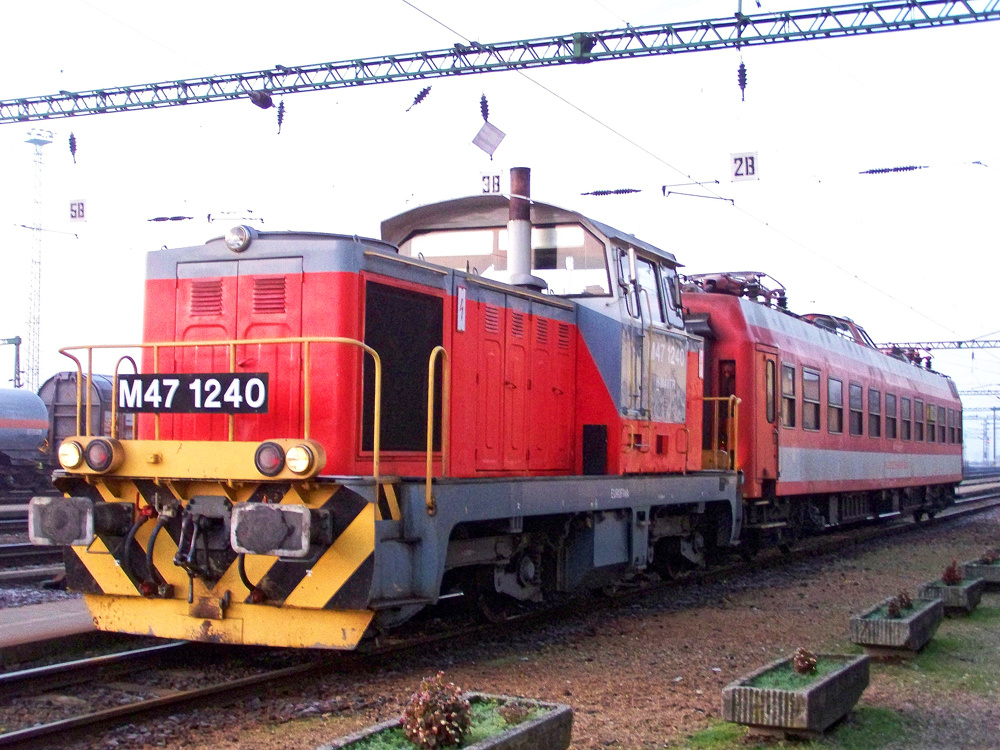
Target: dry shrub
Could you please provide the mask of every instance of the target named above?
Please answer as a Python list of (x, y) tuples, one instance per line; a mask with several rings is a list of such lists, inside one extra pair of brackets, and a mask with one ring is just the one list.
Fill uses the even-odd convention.
[(462, 697), (462, 690), (451, 682), (444, 683), (442, 671), (435, 676), (422, 679), (418, 692), (412, 695), (404, 710), (402, 718), (402, 727), (407, 738), (419, 747), (431, 749), (458, 745), (471, 722), (471, 708), (469, 702)]
[(817, 657), (812, 652), (800, 647), (796, 651), (793, 657), (793, 663), (795, 671), (801, 674), (808, 674), (815, 671), (817, 662)]

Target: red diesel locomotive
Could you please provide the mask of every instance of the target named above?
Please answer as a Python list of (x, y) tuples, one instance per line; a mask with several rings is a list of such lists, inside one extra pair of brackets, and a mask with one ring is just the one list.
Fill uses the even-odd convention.
[[(91, 434), (89, 417), (60, 447), (56, 483), (65, 497), (33, 499), (29, 529), (34, 543), (66, 545), (68, 585), (83, 592), (99, 628), (219, 642), (350, 649), (371, 630), (397, 626), (442, 597), (460, 592), (493, 616), (507, 605), (606, 584), (650, 567), (668, 575), (684, 564), (702, 564), (719, 548), (836, 523), (894, 508), (930, 509), (948, 496), (960, 450), (960, 431), (933, 442), (884, 438), (888, 481), (848, 487), (833, 472), (858, 468), (832, 459), (845, 445), (809, 443), (814, 435), (779, 419), (779, 362), (842, 380), (875, 389), (877, 367), (886, 371), (884, 393), (958, 410), (943, 376), (903, 367), (876, 351), (843, 354), (834, 334), (773, 307), (722, 294), (685, 294), (684, 304), (719, 299), (687, 325), (674, 256), (578, 213), (527, 200), (527, 172), (513, 170), (512, 198), (481, 196), (417, 208), (383, 222), (381, 241), (341, 235), (259, 232), (244, 227), (197, 247), (152, 252), (147, 265), (144, 343), (127, 353), (94, 346), (63, 350), (90, 373), (97, 360), (115, 374), (116, 409), (137, 414), (138, 439)], [(748, 323), (757, 314), (818, 331), (811, 350)], [(803, 422), (810, 401), (802, 385), (787, 407)], [(776, 357), (758, 373), (754, 352), (760, 346)], [(871, 356), (872, 367), (863, 380), (850, 363)], [(874, 414), (888, 437), (888, 407)], [(845, 403), (844, 425), (853, 425), (854, 410)]]

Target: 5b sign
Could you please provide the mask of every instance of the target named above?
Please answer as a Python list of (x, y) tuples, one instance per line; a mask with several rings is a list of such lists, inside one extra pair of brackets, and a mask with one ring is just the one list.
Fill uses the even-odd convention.
[(84, 200), (72, 200), (70, 203), (70, 221), (86, 221), (86, 208)]
[(747, 152), (745, 153), (737, 153), (731, 154), (730, 170), (732, 182), (739, 181), (758, 180), (759, 176), (757, 152)]

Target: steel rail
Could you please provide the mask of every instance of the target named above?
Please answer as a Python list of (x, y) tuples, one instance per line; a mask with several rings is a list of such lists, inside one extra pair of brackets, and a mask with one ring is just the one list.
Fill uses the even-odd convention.
[(38, 546), (28, 543), (14, 543), (12, 544), (0, 544), (0, 568), (10, 568), (25, 565), (34, 565), (58, 562), (63, 562), (63, 547)]
[(233, 698), (246, 696), (245, 688), (263, 685), (272, 682), (278, 682), (326, 668), (334, 664), (334, 656), (321, 659), (309, 659), (296, 665), (189, 690), (181, 690), (174, 693), (115, 707), (10, 732), (0, 735), (0, 747), (21, 747), (30, 746), (42, 740), (50, 745), (54, 736), (68, 739), (68, 735), (76, 730), (102, 725), (169, 707), (193, 703), (228, 694), (234, 694)]
[(0, 673), (0, 698), (7, 698), (40, 692), (93, 680), (95, 672), (132, 666), (135, 662), (160, 657), (192, 645), (185, 641), (175, 641), (164, 644), (80, 659), (23, 670)]
[(159, 108), (249, 98), (252, 93), (261, 106), (272, 106), (270, 96), (393, 82), (536, 68), (569, 63), (584, 63), (787, 42), (854, 36), (1000, 20), (1000, 0), (879, 0), (869, 2), (712, 19), (623, 28), (487, 44), (458, 42), (449, 48), (297, 66), (277, 65), (271, 69), (127, 86), (116, 86), (80, 91), (0, 100), (0, 124)]

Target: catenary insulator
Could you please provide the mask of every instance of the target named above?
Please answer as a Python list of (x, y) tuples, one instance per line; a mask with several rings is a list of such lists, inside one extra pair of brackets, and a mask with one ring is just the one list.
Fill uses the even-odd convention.
[(745, 101), (745, 90), (747, 83), (747, 72), (745, 64), (741, 61), (738, 70), (738, 84), (741, 90), (741, 100)]

